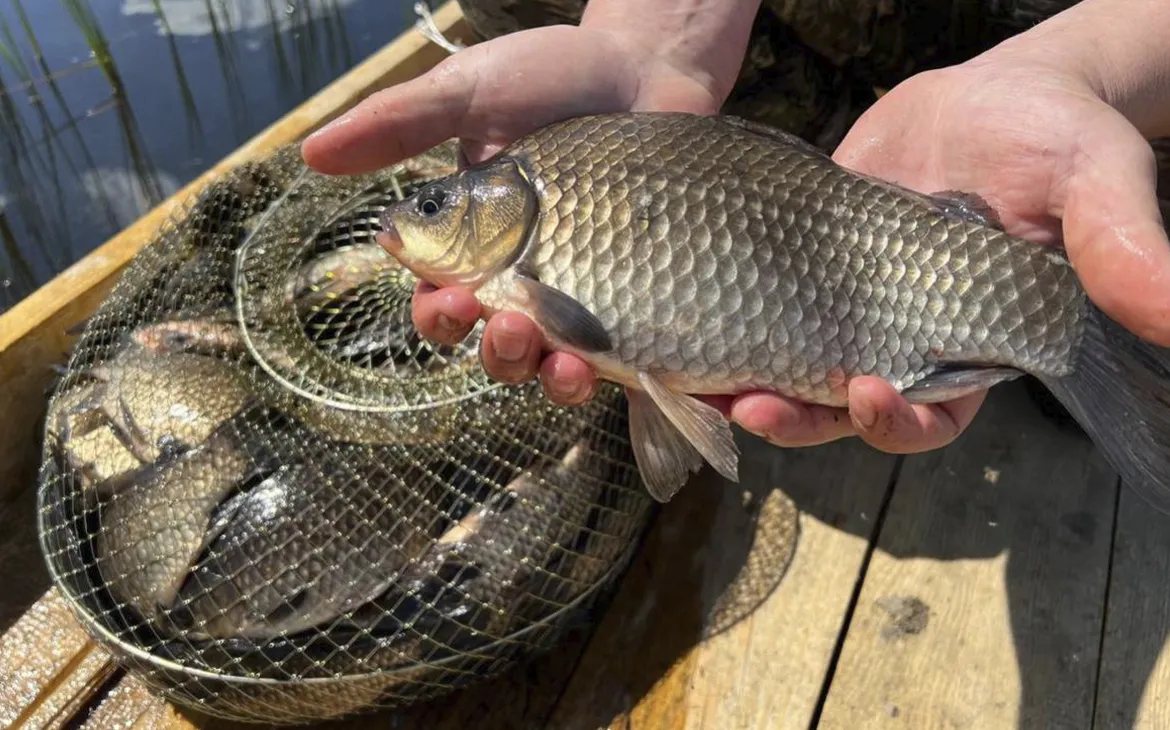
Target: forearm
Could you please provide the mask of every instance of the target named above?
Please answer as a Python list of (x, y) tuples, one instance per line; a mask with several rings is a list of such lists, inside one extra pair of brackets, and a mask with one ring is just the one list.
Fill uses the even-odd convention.
[(582, 26), (611, 31), (654, 52), (680, 70), (697, 78), (703, 77), (714, 96), (723, 99), (729, 94), (739, 73), (752, 26), (761, 0), (590, 0), (581, 22)]
[(1101, 98), (1125, 115), (1147, 138), (1170, 136), (1170, 0), (1084, 0), (1078, 4), (1002, 44), (988, 55), (1007, 55), (1016, 61), (1024, 59), (1063, 70), (1072, 68), (1080, 72)]

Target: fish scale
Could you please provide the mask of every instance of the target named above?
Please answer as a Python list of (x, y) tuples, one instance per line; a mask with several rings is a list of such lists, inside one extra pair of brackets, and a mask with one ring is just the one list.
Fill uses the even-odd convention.
[(724, 414), (695, 395), (771, 391), (813, 404), (847, 406), (851, 380), (864, 375), (882, 378), (913, 404), (946, 402), (1028, 373), (1038, 378), (1092, 436), (1127, 483), (1161, 509), (1170, 511), (1170, 352), (1125, 330), (1089, 301), (1063, 251), (1007, 234), (984, 201), (964, 191), (918, 192), (838, 166), (828, 155), (792, 134), (733, 117), (643, 111), (579, 117), (544, 126), (476, 165), (435, 181), (383, 211), (378, 241), (414, 273), (438, 286), (468, 285), (484, 305), (484, 315), (516, 308), (532, 317), (552, 347), (581, 357), (603, 378), (626, 386), (632, 448), (647, 488), (658, 500), (668, 501), (705, 462), (730, 481), (738, 480), (738, 449)]
[[(505, 153), (523, 162), (542, 190), (538, 234), (522, 258), (540, 280), (573, 297), (597, 317), (611, 335), (617, 358), (637, 368), (677, 371), (720, 392), (765, 387), (784, 394), (837, 405), (844, 403), (840, 373), (875, 372), (903, 390), (926, 376), (937, 362), (1008, 364), (1058, 377), (1067, 370), (1077, 333), (1074, 325), (1083, 308), (1083, 293), (1066, 285), (1075, 275), (1068, 263), (1042, 249), (1007, 246), (1007, 234), (968, 221), (942, 217), (928, 199), (915, 200), (884, 184), (827, 164), (823, 155), (802, 145), (780, 147), (754, 133), (714, 120), (697, 123), (682, 114), (643, 129), (623, 117), (586, 117), (562, 123), (555, 132), (526, 138)], [(603, 166), (596, 158), (599, 146), (614, 157)], [(599, 258), (614, 275), (597, 275)]]

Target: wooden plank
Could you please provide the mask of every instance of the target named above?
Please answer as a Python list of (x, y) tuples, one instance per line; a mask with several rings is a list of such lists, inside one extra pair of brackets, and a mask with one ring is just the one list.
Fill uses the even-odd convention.
[(20, 493), (12, 502), (0, 506), (0, 566), (3, 570), (3, 589), (0, 593), (0, 636), (6, 631), (47, 591), (51, 584), (48, 571), (37, 540), (35, 507), (36, 501), (35, 489), (29, 488)]
[(101, 703), (84, 721), (81, 726), (82, 730), (102, 730), (115, 727), (124, 730), (177, 730), (194, 727), (210, 728), (215, 724), (211, 721), (205, 721), (200, 725), (193, 724), (191, 718), (153, 694), (140, 682), (129, 676), (123, 678), (105, 697)]
[[(432, 67), (448, 54), (411, 29), (267, 128), (154, 209), (0, 316), (0, 413), (4, 413), (0, 442), (0, 500), (11, 497), (33, 481), (41, 437), (40, 424), (51, 379), (50, 366), (63, 361), (74, 340), (65, 332), (86, 318), (106, 295), (122, 269), (182, 202), (206, 185), (212, 177), (300, 138), (337, 116), (374, 91), (413, 78)], [(458, 38), (468, 33), (455, 0), (450, 0), (434, 14), (437, 27), (449, 37)]]
[(76, 622), (61, 596), (53, 588), (0, 638), (0, 725), (7, 727), (38, 728), (59, 727), (73, 715), (115, 670), (106, 653), (94, 644)]
[(687, 486), (663, 511), (609, 611), (604, 618), (548, 727), (557, 730), (608, 728), (809, 728), (896, 459), (852, 441), (787, 452), (757, 440), (742, 438), (741, 487), (735, 487), (707, 472), (704, 480)]
[(1083, 435), (1060, 428), (1043, 417), (1018, 382), (995, 389), (970, 430), (947, 449), (907, 458), (895, 489), (846, 639), (819, 727), (823, 730), (866, 728), (1090, 728), (1116, 493), (1116, 476)]
[(1166, 575), (1170, 575), (1170, 516), (1151, 508), (1142, 498), (1123, 486), (1120, 496), (1100, 671), (1096, 694), (1097, 702), (1094, 730), (1160, 730), (1170, 726), (1170, 654), (1167, 650), (1167, 637), (1170, 633), (1170, 593), (1165, 588)]

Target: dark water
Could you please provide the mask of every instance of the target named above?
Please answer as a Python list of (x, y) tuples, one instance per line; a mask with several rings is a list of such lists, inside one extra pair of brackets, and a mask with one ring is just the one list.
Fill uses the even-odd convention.
[(415, 20), (410, 0), (0, 0), (0, 311), (6, 309), (90, 251), (289, 110), (396, 37)]

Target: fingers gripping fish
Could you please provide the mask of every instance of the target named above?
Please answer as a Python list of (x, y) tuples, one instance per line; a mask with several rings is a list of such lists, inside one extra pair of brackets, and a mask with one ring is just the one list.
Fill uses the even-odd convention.
[(993, 214), (977, 197), (951, 191), (927, 195), (845, 169), (817, 148), (790, 134), (735, 118), (674, 113), (620, 113), (576, 118), (546, 126), (483, 162), (428, 185), (383, 212), (381, 244), (419, 277), (439, 286), (462, 285), (475, 291), (486, 316), (505, 309), (526, 312), (540, 328), (552, 347), (581, 356), (604, 378), (622, 384), (628, 391), (631, 439), (642, 478), (655, 499), (669, 500), (704, 462), (737, 482), (738, 456), (730, 426), (720, 412), (693, 396), (766, 390), (814, 404), (846, 406), (849, 380), (863, 374), (882, 377), (912, 403), (941, 402), (1028, 374), (1036, 375), (1078, 419), (1126, 481), (1162, 508), (1170, 509), (1170, 353), (1132, 336), (1090, 303), (1063, 251), (1006, 234)]

